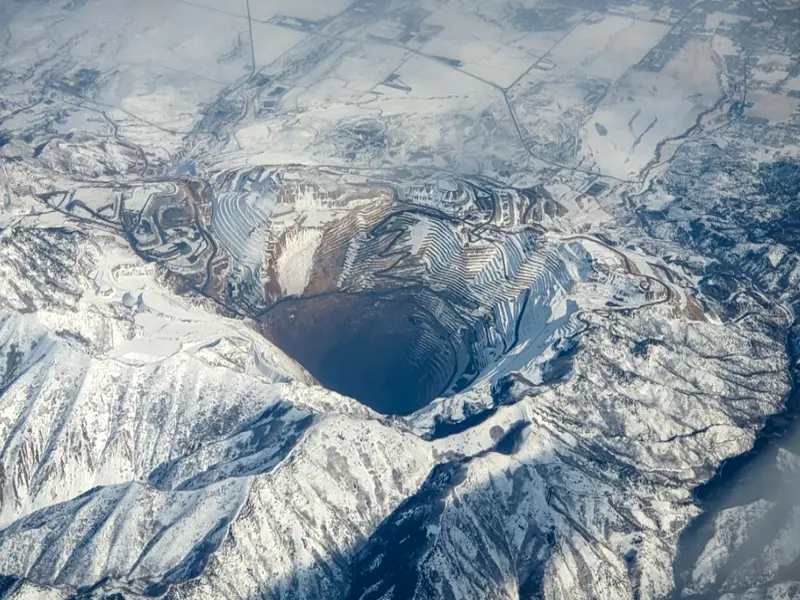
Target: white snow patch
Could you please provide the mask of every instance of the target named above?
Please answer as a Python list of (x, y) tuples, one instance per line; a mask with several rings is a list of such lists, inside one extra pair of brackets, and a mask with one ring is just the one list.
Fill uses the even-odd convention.
[(288, 295), (298, 295), (302, 294), (308, 283), (313, 263), (313, 256), (322, 239), (322, 231), (317, 229), (303, 229), (287, 237), (283, 253), (277, 258), (277, 268), (279, 282), (284, 293)]
[(430, 222), (426, 220), (420, 220), (411, 227), (409, 231), (410, 237), (410, 252), (415, 255), (420, 251), (422, 245), (430, 230)]

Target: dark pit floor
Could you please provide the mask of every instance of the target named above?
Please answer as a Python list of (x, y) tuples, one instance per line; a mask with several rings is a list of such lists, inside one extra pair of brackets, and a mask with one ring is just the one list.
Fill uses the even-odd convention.
[(404, 292), (391, 295), (333, 293), (313, 298), (295, 298), (284, 300), (269, 311), (262, 321), (264, 334), (311, 373), (325, 387), (356, 399), (383, 414), (408, 414), (426, 405), (443, 392), (456, 374), (458, 360), (452, 337), (430, 313), (419, 308), (412, 293)]

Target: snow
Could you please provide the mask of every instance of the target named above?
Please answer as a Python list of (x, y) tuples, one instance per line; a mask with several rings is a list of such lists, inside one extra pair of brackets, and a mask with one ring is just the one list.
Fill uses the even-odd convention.
[(421, 219), (412, 226), (410, 233), (410, 246), (409, 251), (414, 255), (418, 254), (429, 232), (430, 224), (426, 219)]
[[(269, 65), (294, 46), (306, 39), (307, 34), (294, 30), (276, 26), (261, 22), (255, 21), (252, 23), (255, 60), (256, 67), (261, 67)], [(263, 4), (260, 1), (257, 5)]]
[(313, 263), (314, 254), (322, 238), (322, 231), (315, 229), (302, 229), (286, 238), (283, 251), (278, 258), (277, 264), (278, 278), (284, 294), (289, 295), (301, 295), (308, 282)]
[[(570, 3), (400, 2), (289, 0), (110, 1), (6, 4), (0, 7), (2, 139), (0, 150), (0, 529), (0, 572), (25, 579), (11, 597), (61, 599), (82, 585), (139, 598), (155, 583), (179, 600), (270, 597), (341, 598), (361, 558), (378, 573), (365, 589), (383, 593), (397, 583), (377, 557), (408, 557), (408, 573), (438, 597), (515, 597), (533, 580), (544, 597), (653, 599), (670, 595), (680, 534), (698, 512), (691, 495), (725, 459), (749, 450), (766, 416), (781, 409), (789, 388), (784, 326), (797, 275), (788, 244), (746, 244), (736, 219), (776, 225), (783, 207), (750, 207), (749, 167), (794, 155), (800, 78), (791, 76), (789, 11), (747, 27), (749, 6), (598, 5), (593, 11)], [(463, 391), (454, 386), (412, 416), (391, 418), (314, 384), (311, 375), (258, 333), (258, 322), (227, 317), (211, 300), (169, 289), (171, 263), (145, 264), (129, 249), (110, 206), (121, 200), (135, 214), (155, 195), (180, 191), (171, 180), (188, 163), (214, 196), (211, 238), (239, 271), (274, 266), (282, 295), (302, 295), (325, 236), (357, 209), (356, 234), (342, 240), (346, 264), (330, 285), (375, 285), (368, 268), (398, 259), (410, 281), (423, 282), (429, 309), (449, 331), (475, 333), (457, 359), (475, 370), (475, 382)], [(712, 535), (688, 575), (690, 593), (710, 593), (730, 563), (740, 566), (724, 583), (739, 598), (797, 596), (794, 584), (760, 585), (799, 556), (800, 509), (789, 503), (779, 527), (768, 520), (778, 504), (762, 499), (714, 514)], [(388, 258), (375, 251), (374, 223), (401, 204), (414, 208)], [(734, 246), (724, 252), (685, 241), (686, 226), (713, 213)], [(703, 292), (728, 261), (736, 273), (730, 298), (721, 301)], [(397, 546), (413, 537), (380, 537), (394, 523), (424, 533), (420, 547)], [(62, 214), (74, 197), (110, 219), (90, 226), (85, 208)], [(796, 456), (780, 450), (776, 469), (788, 479), (798, 470)], [(477, 416), (485, 421), (437, 438), (437, 427)], [(695, 189), (695, 164), (707, 165), (717, 181)], [(762, 253), (757, 283), (743, 258), (751, 251)], [(747, 87), (743, 120), (725, 112)], [(718, 202), (715, 194), (740, 192), (742, 207)], [(443, 485), (434, 475), (451, 466), (459, 475)], [(469, 193), (478, 186), (490, 191), (481, 206)], [(269, 93), (280, 86), (285, 92), (270, 110)], [(653, 55), (664, 62), (651, 68), (639, 62)]]

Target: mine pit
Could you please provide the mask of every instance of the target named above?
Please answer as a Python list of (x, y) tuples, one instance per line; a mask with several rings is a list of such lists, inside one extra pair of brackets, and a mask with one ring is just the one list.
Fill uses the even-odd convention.
[(449, 388), (459, 372), (460, 340), (419, 303), (414, 292), (396, 291), (382, 294), (368, 292), (354, 293), (335, 292), (314, 297), (287, 298), (275, 305), (263, 318), (261, 323), (266, 336), (306, 369), (326, 388), (353, 398), (383, 414), (407, 415), (428, 404)]
[(499, 369), (520, 359), (504, 359), (522, 336), (557, 335), (544, 327), (550, 300), (573, 283), (562, 254), (546, 244), (534, 223), (558, 214), (558, 206), (541, 191), (493, 190), (464, 181), (437, 181), (399, 186), (353, 184), (327, 173), (261, 168), (221, 174), (214, 182), (189, 181), (149, 195), (147, 201), (121, 205), (121, 223), (136, 251), (146, 260), (164, 264), (178, 293), (197, 292), (234, 314), (252, 319), (266, 338), (305, 368), (320, 384), (384, 414), (405, 415), (416, 412), (438, 398), (454, 396), (479, 382), (495, 380)]

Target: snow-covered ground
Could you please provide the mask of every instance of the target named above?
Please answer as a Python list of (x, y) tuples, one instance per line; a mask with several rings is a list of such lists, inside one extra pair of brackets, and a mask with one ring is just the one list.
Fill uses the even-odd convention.
[[(786, 433), (797, 409), (797, 291), (800, 287), (800, 89), (797, 2), (650, 3), (317, 0), (74, 0), (60, 3), (0, 3), (0, 599), (156, 597), (179, 599), (338, 598), (771, 598), (800, 598), (797, 443)], [(260, 333), (262, 315), (287, 296), (398, 292), (453, 339), (454, 377), (439, 396), (409, 416), (385, 415), (318, 385), (310, 373)], [(415, 361), (439, 365), (429, 332), (408, 312)]]

